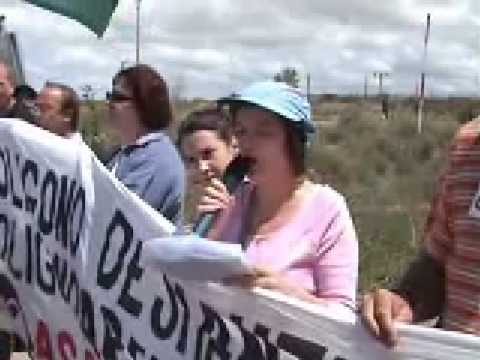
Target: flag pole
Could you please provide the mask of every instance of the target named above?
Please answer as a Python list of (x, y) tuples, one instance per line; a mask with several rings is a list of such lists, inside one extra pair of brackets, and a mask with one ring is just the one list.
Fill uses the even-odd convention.
[(429, 38), (430, 30), (430, 12), (427, 15), (427, 22), (424, 41), (424, 48), (422, 62), (422, 69), (420, 83), (420, 92), (418, 108), (417, 117), (417, 121), (418, 133), (421, 134), (422, 130), (423, 113), (424, 105), (424, 100), (425, 78), (425, 73), (427, 53), (427, 47)]
[(140, 61), (140, 8), (141, 0), (136, 0), (136, 64), (138, 65)]

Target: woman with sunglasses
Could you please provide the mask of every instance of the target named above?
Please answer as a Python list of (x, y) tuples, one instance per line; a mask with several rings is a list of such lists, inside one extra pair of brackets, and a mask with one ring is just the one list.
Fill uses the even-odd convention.
[(179, 227), (183, 221), (183, 204), (185, 188), (185, 175), (182, 161), (174, 145), (165, 133), (172, 121), (172, 114), (167, 85), (161, 76), (148, 65), (137, 65), (123, 70), (115, 75), (112, 82), (112, 91), (107, 96), (109, 107), (109, 119), (111, 127), (120, 139), (121, 148), (114, 156), (108, 165), (112, 172), (124, 185), (157, 210), (165, 217)]
[(210, 239), (242, 244), (248, 259), (255, 269), (252, 275), (228, 279), (229, 283), (250, 287), (256, 286), (276, 290), (307, 301), (347, 305), (348, 309), (354, 307), (358, 269), (358, 246), (355, 230), (344, 198), (327, 185), (313, 183), (306, 176), (305, 154), (309, 139), (315, 130), (308, 101), (299, 90), (282, 83), (270, 82), (259, 82), (230, 97), (219, 101), (230, 105), (240, 155), (250, 160), (251, 166), (246, 181), (238, 188), (233, 199), (226, 208), (222, 199), (227, 190), (217, 182), (211, 182), (199, 206), (199, 210), (221, 212), (209, 234)]

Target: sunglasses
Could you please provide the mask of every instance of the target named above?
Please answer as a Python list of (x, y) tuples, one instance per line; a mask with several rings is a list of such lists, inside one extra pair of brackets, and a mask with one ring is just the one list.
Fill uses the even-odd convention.
[(112, 102), (120, 102), (133, 100), (133, 97), (114, 91), (113, 92), (107, 91), (106, 93), (106, 97), (107, 101)]

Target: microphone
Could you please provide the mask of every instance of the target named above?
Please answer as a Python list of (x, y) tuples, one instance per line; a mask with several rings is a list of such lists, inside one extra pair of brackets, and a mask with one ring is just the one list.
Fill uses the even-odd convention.
[[(251, 167), (252, 159), (240, 156), (236, 156), (229, 164), (225, 170), (222, 181), (231, 195), (241, 183)], [(193, 232), (201, 237), (205, 237), (213, 224), (219, 212), (220, 211), (211, 212), (202, 214), (193, 227)]]

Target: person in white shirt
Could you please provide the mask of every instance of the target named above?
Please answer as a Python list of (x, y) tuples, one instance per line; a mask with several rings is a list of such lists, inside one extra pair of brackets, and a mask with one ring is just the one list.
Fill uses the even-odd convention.
[(47, 82), (39, 93), (37, 100), (37, 105), (39, 109), (39, 117), (37, 121), (37, 125), (51, 132), (63, 137), (75, 139), (80, 137), (79, 130), (79, 113), (80, 103), (79, 98), (75, 91), (70, 87), (61, 83)]

